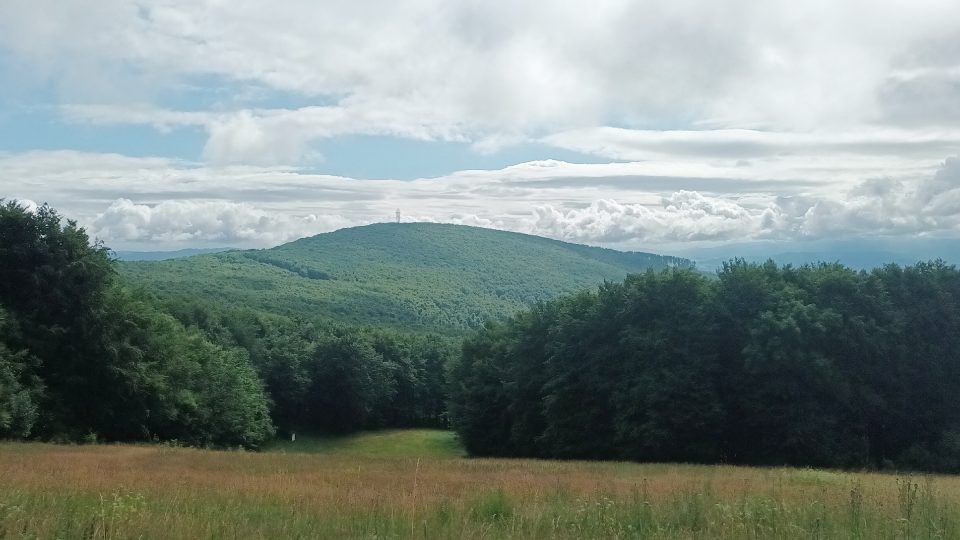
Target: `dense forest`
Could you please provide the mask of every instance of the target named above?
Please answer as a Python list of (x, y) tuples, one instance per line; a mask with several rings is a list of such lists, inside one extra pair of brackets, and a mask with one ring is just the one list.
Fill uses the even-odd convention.
[(159, 306), (189, 328), (196, 329), (209, 340), (225, 348), (242, 350), (263, 381), (272, 405), (272, 417), (276, 426), (284, 432), (294, 430), (340, 432), (389, 427), (446, 427), (446, 368), (457, 351), (457, 341), (438, 335), (399, 332), (387, 329), (292, 319), (247, 309), (211, 308), (205, 304), (181, 299), (158, 301)]
[(795, 268), (733, 261), (723, 266), (715, 279), (684, 270), (634, 275), (621, 282), (542, 304), (503, 323), (491, 324), (464, 343), (462, 357), (452, 371), (451, 420), (470, 452), (480, 455), (847, 467), (895, 467), (960, 472), (960, 301), (960, 271), (937, 261), (905, 267), (892, 265), (869, 272), (855, 272), (834, 263)]
[(383, 223), (335, 231), (299, 240), (270, 249), (226, 252), (158, 262), (125, 262), (118, 265), (122, 280), (132, 286), (145, 288), (163, 298), (190, 297), (222, 310), (240, 306), (278, 315), (419, 332), (438, 332), (455, 337), (481, 327), (486, 319), (505, 318), (536, 302), (595, 287), (604, 280), (620, 280), (630, 273), (693, 264), (687, 259), (636, 252), (625, 252), (567, 243), (523, 234), (474, 227), (427, 223)]
[(32, 212), (14, 202), (0, 203), (0, 438), (34, 438), (46, 440), (172, 440), (194, 445), (257, 447), (279, 430), (304, 429), (343, 431), (386, 426), (436, 426), (444, 424), (444, 368), (454, 350), (449, 339), (422, 334), (406, 335), (384, 330), (321, 324), (261, 313), (250, 309), (216, 309), (192, 300), (160, 300), (145, 292), (128, 290), (118, 278), (107, 248), (90, 240), (83, 229), (45, 205)]

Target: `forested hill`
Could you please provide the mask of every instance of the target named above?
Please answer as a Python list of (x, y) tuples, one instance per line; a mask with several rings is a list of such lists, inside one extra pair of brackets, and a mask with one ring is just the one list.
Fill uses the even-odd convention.
[(476, 327), (487, 319), (508, 316), (534, 302), (593, 287), (606, 280), (619, 280), (628, 274), (645, 270), (692, 266), (687, 259), (636, 252), (623, 252), (562, 242), (529, 235), (459, 225), (412, 223), (408, 224), (380, 224), (351, 228), (306, 238), (271, 249), (227, 252), (166, 261), (120, 263), (120, 271), (129, 285), (143, 288), (168, 297), (184, 296), (227, 305), (238, 305), (286, 315), (334, 319), (345, 322), (453, 332)]

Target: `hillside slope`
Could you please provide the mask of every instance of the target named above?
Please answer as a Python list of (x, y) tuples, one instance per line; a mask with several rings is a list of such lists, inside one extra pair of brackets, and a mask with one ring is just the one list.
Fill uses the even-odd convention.
[(116, 259), (123, 261), (158, 261), (189, 257), (197, 255), (217, 253), (231, 250), (231, 248), (191, 248), (171, 251), (131, 251), (121, 250), (112, 252)]
[(186, 295), (203, 300), (250, 307), (283, 315), (330, 318), (347, 322), (455, 332), (480, 325), (485, 319), (506, 316), (536, 301), (595, 286), (605, 280), (621, 280), (627, 273), (690, 264), (686, 259), (634, 252), (625, 252), (573, 244), (522, 234), (458, 225), (413, 223), (409, 224), (378, 224), (341, 230), (295, 241), (272, 249), (226, 252), (165, 261), (119, 263), (120, 271), (129, 284), (165, 295)]

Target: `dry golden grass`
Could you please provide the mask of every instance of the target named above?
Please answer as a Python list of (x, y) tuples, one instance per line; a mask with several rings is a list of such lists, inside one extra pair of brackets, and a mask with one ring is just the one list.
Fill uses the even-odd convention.
[(246, 538), (329, 537), (518, 538), (593, 537), (626, 538), (959, 538), (960, 530), (960, 477), (901, 478), (883, 474), (859, 474), (809, 470), (706, 466), (453, 458), (361, 457), (339, 454), (317, 454), (222, 452), (154, 446), (64, 446), (12, 443), (0, 444), (0, 537), (73, 538)]

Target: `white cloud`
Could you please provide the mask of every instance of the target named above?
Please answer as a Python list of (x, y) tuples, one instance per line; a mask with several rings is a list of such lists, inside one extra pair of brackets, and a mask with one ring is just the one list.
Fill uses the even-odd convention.
[(149, 125), (164, 133), (178, 127), (200, 127), (207, 131), (208, 137), (203, 153), (205, 160), (212, 165), (242, 164), (271, 166), (296, 164), (321, 158), (308, 147), (312, 141), (351, 134), (396, 136), (421, 140), (465, 141), (467, 136), (456, 126), (446, 126), (434, 108), (422, 110), (405, 109), (405, 102), (365, 107), (355, 104), (344, 106), (313, 106), (294, 109), (244, 109), (228, 112), (187, 112), (167, 110), (144, 104), (124, 105), (72, 104), (60, 108), (69, 121), (102, 125)]
[(298, 129), (285, 129), (281, 126), (266, 126), (264, 122), (254, 118), (249, 112), (245, 111), (220, 120), (212, 121), (208, 126), (209, 138), (204, 149), (204, 156), (207, 161), (216, 164), (254, 163), (262, 165), (270, 165), (301, 162), (305, 159), (307, 152), (306, 146), (307, 142), (305, 135)]
[(613, 200), (599, 200), (582, 209), (559, 210), (551, 206), (535, 207), (533, 219), (528, 223), (529, 231), (534, 234), (587, 243), (605, 243), (642, 242), (657, 244), (667, 242), (717, 240), (758, 236), (776, 221), (777, 211), (772, 207), (749, 209), (732, 200), (705, 196), (696, 192), (680, 191), (663, 198), (660, 205), (621, 204)]
[[(170, 160), (61, 152), (0, 155), (0, 191), (49, 202), (118, 249), (200, 245), (264, 246), (340, 227), (393, 219), (395, 210), (400, 207), (403, 220), (459, 223), (524, 232), (580, 242), (652, 249), (681, 242), (762, 239), (805, 239), (879, 235), (960, 235), (960, 158), (939, 161), (931, 170), (900, 169), (893, 175), (825, 184), (830, 172), (810, 184), (768, 178), (763, 168), (655, 163), (571, 164), (559, 161), (532, 162), (490, 171), (463, 171), (444, 177), (414, 180), (363, 180), (311, 174), (275, 167), (212, 167)], [(673, 168), (681, 176), (658, 176)]]
[(606, 127), (576, 130), (558, 133), (542, 138), (544, 142), (563, 148), (619, 160), (660, 160), (673, 156), (696, 157), (710, 159), (750, 159), (792, 156), (829, 158), (839, 155), (865, 155), (873, 158), (891, 154), (901, 158), (941, 158), (945, 150), (960, 148), (960, 130), (953, 128), (911, 130), (874, 127), (847, 131), (793, 132), (764, 131), (744, 129), (690, 130), (636, 130)]
[[(161, 129), (201, 123), (210, 133), (205, 156), (214, 162), (272, 164), (310, 158), (309, 140), (346, 133), (385, 134), (425, 139), (467, 140), (483, 152), (530, 137), (612, 124), (641, 129), (762, 128), (766, 131), (812, 133), (829, 141), (831, 130), (848, 131), (887, 121), (899, 125), (951, 125), (944, 118), (956, 120), (960, 3), (948, 0), (898, 0), (879, 3), (775, 0), (764, 2), (737, 0), (718, 4), (699, 1), (631, 2), (625, 0), (540, 2), (495, 0), (478, 4), (423, 0), (401, 3), (366, 0), (336, 3), (295, 0), (280, 3), (104, 0), (93, 5), (81, 0), (11, 0), (0, 4), (0, 46), (38, 77), (59, 82), (64, 103), (87, 103), (141, 109), (138, 115), (115, 114), (112, 121), (150, 123)], [(143, 103), (156, 103), (197, 79), (228, 91), (203, 111), (144, 114)], [(235, 101), (251, 87), (319, 105), (267, 111), (251, 109)]]
[(576, 241), (609, 243), (644, 242), (656, 244), (706, 240), (719, 241), (759, 239), (812, 239), (888, 235), (941, 234), (955, 235), (960, 232), (960, 158), (946, 159), (935, 174), (909, 183), (887, 178), (866, 180), (848, 191), (841, 197), (777, 197), (748, 202), (732, 197), (710, 197), (696, 192), (680, 191), (663, 198), (659, 205), (621, 204), (612, 200), (595, 201), (586, 208), (559, 210), (549, 205), (537, 208), (525, 227), (532, 233)]
[(272, 246), (298, 238), (348, 226), (352, 223), (340, 216), (288, 215), (264, 211), (249, 204), (220, 201), (165, 201), (155, 205), (137, 204), (127, 199), (118, 199), (91, 221), (90, 232), (97, 237), (111, 241), (176, 245), (180, 244), (225, 246), (240, 245), (252, 247)]

